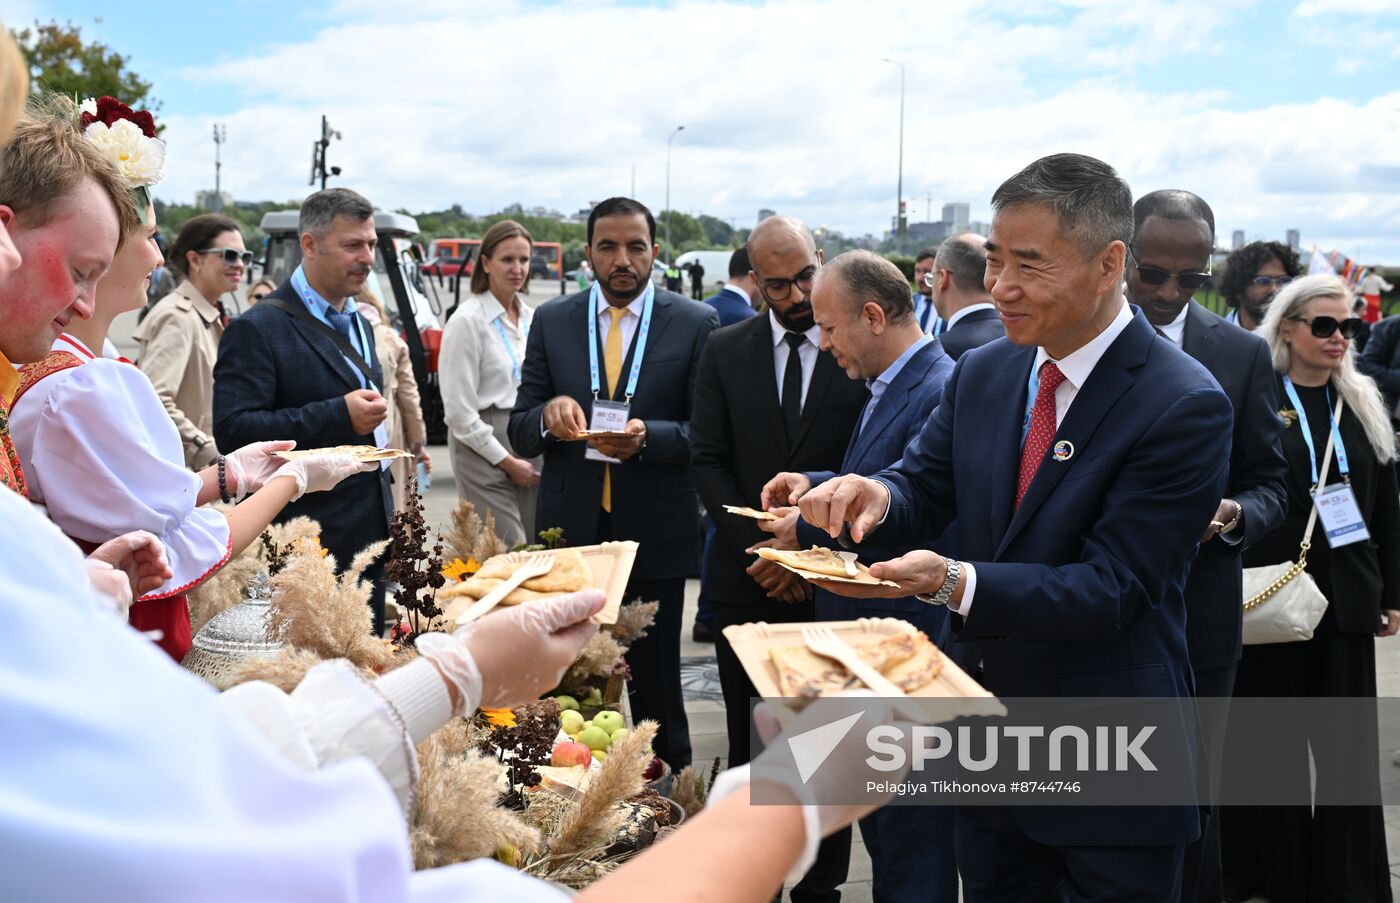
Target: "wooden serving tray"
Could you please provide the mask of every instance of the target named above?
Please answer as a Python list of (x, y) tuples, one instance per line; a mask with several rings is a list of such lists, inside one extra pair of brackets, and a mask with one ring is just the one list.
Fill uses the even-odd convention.
[[(857, 642), (917, 630), (910, 622), (895, 618), (863, 618), (852, 621), (804, 622), (776, 624), (759, 622), (727, 626), (723, 631), (760, 696), (768, 698), (784, 697), (777, 679), (777, 673), (769, 655), (769, 647), (803, 645), (802, 631), (804, 627), (818, 626), (828, 628), (844, 640)], [(938, 711), (946, 714), (946, 719), (974, 715), (1002, 715), (1007, 710), (999, 700), (974, 680), (945, 654), (942, 669), (934, 680), (908, 695), (912, 698), (956, 699), (964, 701), (951, 707), (940, 705)]]
[[(607, 598), (606, 606), (591, 619), (594, 624), (607, 625), (616, 624), (639, 545), (636, 541), (614, 541), (591, 546), (575, 547), (589, 568), (593, 577), (587, 586), (604, 590)], [(469, 596), (463, 595), (450, 600), (445, 610), (445, 616), (450, 623), (455, 623), (455, 618), (477, 601)], [(545, 550), (533, 552), (515, 552), (506, 554), (519, 556), (552, 555), (561, 550)], [(498, 606), (496, 610), (507, 610), (510, 606)]]

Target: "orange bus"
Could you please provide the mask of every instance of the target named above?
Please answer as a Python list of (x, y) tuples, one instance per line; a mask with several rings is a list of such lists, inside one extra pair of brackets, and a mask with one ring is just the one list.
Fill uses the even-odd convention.
[[(441, 238), (432, 240), (429, 253), (431, 261), (422, 267), (423, 272), (448, 277), (460, 274), (468, 277), (472, 274), (481, 243), (481, 239), (453, 238)], [(534, 242), (530, 271), (531, 278), (560, 279), (562, 272), (562, 245), (556, 242)]]

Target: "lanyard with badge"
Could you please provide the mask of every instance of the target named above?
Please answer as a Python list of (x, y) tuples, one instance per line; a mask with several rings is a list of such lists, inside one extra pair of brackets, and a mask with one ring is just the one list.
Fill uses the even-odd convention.
[(500, 319), (506, 315), (502, 314), (493, 321), (497, 332), (511, 364), (513, 377), (516, 385), (520, 384), (522, 376), (521, 366), (511, 343), (502, 324)]
[(1311, 495), (1330, 547), (1335, 548), (1371, 539), (1362, 517), (1350, 484), (1348, 459), (1338, 424), (1342, 403), (1340, 398), (1334, 411), (1331, 404), (1330, 385), (1327, 390), (1331, 434), (1330, 441), (1335, 449), (1337, 463), (1344, 482), (1325, 486), (1321, 485), (1326, 474), (1319, 474), (1314, 440), (1309, 427), (1306, 413), (1292, 381), (1285, 375), (1283, 379), (1285, 390), (1297, 414), (1299, 426), (1309, 453), (1312, 479)]
[[(589, 330), (588, 338), (591, 387), (593, 402), (589, 428), (590, 432), (606, 431), (623, 432), (626, 428), (631, 401), (636, 391), (648, 337), (654, 302), (654, 286), (649, 280), (644, 291), (642, 315), (635, 342), (635, 348), (622, 402), (600, 398), (602, 387), (598, 354), (598, 318), (606, 302), (602, 296), (599, 283), (594, 283), (590, 293)], [(618, 459), (601, 453), (590, 445), (585, 452), (586, 459), (620, 464)], [(620, 319), (612, 328), (621, 328)]]

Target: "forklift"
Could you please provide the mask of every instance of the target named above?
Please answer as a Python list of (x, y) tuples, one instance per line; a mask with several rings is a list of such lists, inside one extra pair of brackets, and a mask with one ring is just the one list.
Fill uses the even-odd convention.
[[(422, 410), (429, 444), (446, 444), (447, 434), (438, 375), (438, 359), (445, 319), (436, 286), (423, 278), (420, 269), (424, 256), (422, 247), (411, 240), (418, 232), (417, 220), (405, 214), (376, 211), (373, 219), (379, 242), (374, 269), (378, 282), (377, 293), (383, 301), (390, 320), (389, 325), (400, 333), (408, 346), (415, 377), (420, 391)], [(290, 277), (300, 263), (302, 255), (299, 240), (299, 210), (268, 211), (259, 225), (267, 235), (262, 276), (279, 285)]]

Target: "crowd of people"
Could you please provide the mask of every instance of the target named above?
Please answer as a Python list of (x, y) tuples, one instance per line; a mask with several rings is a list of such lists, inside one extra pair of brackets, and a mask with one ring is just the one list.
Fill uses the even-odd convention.
[[(659, 603), (655, 624), (627, 653), (631, 714), (659, 723), (654, 751), (675, 770), (692, 763), (679, 660), (686, 578), (701, 571), (701, 625), (717, 645), (729, 762), (702, 817), (588, 889), (582, 897), (768, 900), (788, 877), (793, 901), (836, 900), (848, 874), (853, 824), (860, 824), (878, 901), (1165, 900), (1379, 901), (1392, 899), (1380, 807), (837, 806), (840, 766), (799, 783), (750, 744), (777, 731), (724, 630), (732, 625), (896, 618), (909, 622), (997, 696), (1375, 697), (1375, 639), (1400, 631), (1400, 497), (1395, 468), (1400, 381), (1400, 316), (1378, 322), (1361, 357), (1351, 347), (1366, 326), (1350, 287), (1335, 276), (1306, 276), (1287, 245), (1258, 241), (1231, 254), (1219, 287), (1232, 313), (1223, 319), (1192, 299), (1212, 278), (1215, 216), (1204, 198), (1178, 188), (1134, 194), (1109, 164), (1080, 154), (1053, 154), (1008, 177), (993, 195), (990, 235), (959, 234), (917, 255), (913, 282), (881, 255), (854, 250), (827, 261), (803, 222), (767, 217), (731, 257), (724, 289), (702, 301), (703, 267), (692, 266), (694, 298), (682, 297), (679, 268), (655, 285), (656, 219), (639, 201), (613, 197), (594, 206), (587, 223), (588, 287), (534, 309), (526, 302), (533, 236), (511, 220), (487, 230), (467, 295), (444, 327), (440, 375), (455, 486), (512, 546), (557, 527), (574, 546), (624, 539), (641, 544), (626, 596)], [(419, 639), (420, 659), (377, 680), (326, 662), (289, 695), (255, 682), (220, 696), (175, 666), (191, 643), (187, 596), (276, 520), (308, 515), (338, 563), (383, 538), (418, 465), (432, 465), (412, 365), (370, 282), (377, 240), (372, 202), (348, 188), (317, 191), (300, 207), (300, 263), (285, 283), (250, 286), (248, 310), (231, 318), (221, 302), (253, 260), (236, 222), (214, 213), (189, 219), (163, 255), (151, 195), (165, 160), (151, 117), (110, 98), (31, 102), (17, 49), (0, 36), (0, 529), (3, 533), (0, 722), (14, 754), (0, 797), (0, 830), (26, 868), (4, 880), (22, 899), (73, 899), (98, 889), (122, 899), (559, 899), (558, 892), (486, 861), (413, 874), (404, 821), (413, 745), (454, 716), (531, 699), (551, 688), (591, 634), (602, 595), (587, 591)], [(1243, 629), (1245, 569), (1300, 560), (1328, 603), (1309, 640), (1251, 646)], [(1338, 725), (1321, 715), (1280, 757), (1302, 788), (1349, 764), (1345, 749), (1376, 748), (1376, 724)], [(817, 545), (854, 551), (886, 585), (813, 583), (755, 553)], [(279, 451), (359, 445), (408, 448), (414, 459), (393, 468), (330, 452), (286, 462)], [(1354, 504), (1352, 532), (1311, 541), (1318, 494)], [(1199, 724), (1212, 781), (1231, 741), (1225, 705)], [(144, 308), (134, 363), (107, 339), (114, 318)], [(385, 631), (383, 560), (367, 569), (376, 633)], [(168, 262), (179, 281), (149, 306), (152, 273)], [(773, 788), (791, 805), (755, 806), (744, 788)], [(777, 517), (759, 522), (725, 508), (759, 506)]]

